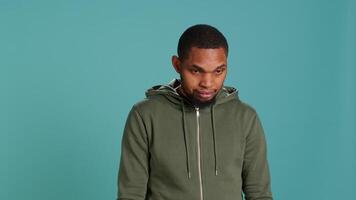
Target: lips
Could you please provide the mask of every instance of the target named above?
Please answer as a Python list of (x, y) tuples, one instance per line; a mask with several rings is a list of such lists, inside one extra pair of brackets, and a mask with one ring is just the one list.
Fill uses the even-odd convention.
[(208, 99), (212, 97), (214, 93), (213, 91), (197, 91), (198, 96), (203, 99)]

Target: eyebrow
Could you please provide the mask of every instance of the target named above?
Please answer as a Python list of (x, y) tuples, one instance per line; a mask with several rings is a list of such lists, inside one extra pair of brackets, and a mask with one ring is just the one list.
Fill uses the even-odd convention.
[[(190, 67), (193, 67), (199, 70), (200, 71), (205, 71), (202, 67), (195, 64), (194, 64)], [(220, 68), (226, 67), (226, 64), (222, 64), (222, 65), (216, 67), (213, 71), (214, 71)]]

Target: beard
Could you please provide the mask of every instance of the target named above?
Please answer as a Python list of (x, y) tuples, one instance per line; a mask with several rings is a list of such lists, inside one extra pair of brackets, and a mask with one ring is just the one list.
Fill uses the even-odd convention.
[(197, 107), (202, 108), (207, 107), (211, 105), (215, 102), (216, 98), (216, 94), (212, 99), (205, 101), (200, 101), (200, 100), (193, 97), (191, 98), (191, 102)]
[(183, 88), (182, 84), (183, 80), (181, 75), (181, 86), (178, 91), (178, 92), (182, 97), (186, 99), (190, 102), (196, 107), (202, 108), (207, 107), (214, 103), (215, 103), (216, 99), (216, 93), (210, 100), (204, 101), (202, 101), (195, 97), (194, 94), (186, 93)]

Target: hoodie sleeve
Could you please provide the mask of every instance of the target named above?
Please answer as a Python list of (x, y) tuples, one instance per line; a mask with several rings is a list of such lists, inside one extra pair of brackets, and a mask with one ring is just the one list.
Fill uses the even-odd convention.
[(246, 200), (273, 200), (271, 190), (269, 168), (267, 158), (267, 151), (266, 142), (262, 125), (257, 114), (255, 113), (252, 119), (247, 128), (247, 134), (245, 137), (245, 149), (243, 165), (242, 173), (243, 185), (243, 191), (245, 195)]
[(134, 106), (129, 113), (126, 122), (122, 138), (121, 147), (121, 156), (118, 177), (118, 193), (117, 200), (144, 200), (146, 195), (147, 185), (148, 180), (149, 176), (149, 163), (148, 142), (146, 130), (143, 121), (141, 117)]

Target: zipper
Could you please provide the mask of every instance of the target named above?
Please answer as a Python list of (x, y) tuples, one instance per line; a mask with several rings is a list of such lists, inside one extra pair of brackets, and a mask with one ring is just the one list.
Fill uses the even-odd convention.
[(197, 126), (197, 138), (198, 154), (198, 165), (199, 177), (200, 193), (200, 198), (201, 196), (200, 200), (203, 200), (203, 195), (202, 180), (201, 165), (201, 161), (200, 156), (201, 158), (200, 151), (200, 136), (199, 119), (200, 115), (199, 111), (199, 107), (195, 107), (196, 112)]

